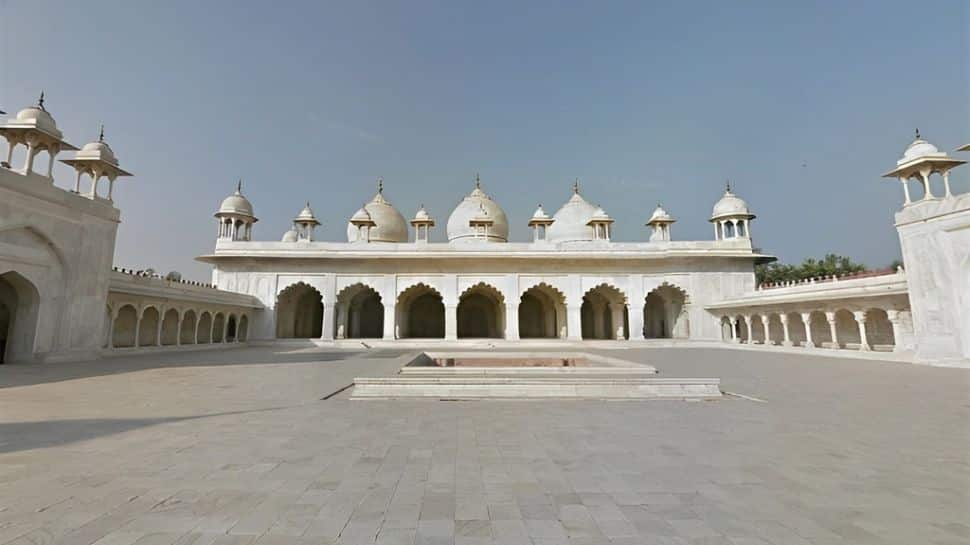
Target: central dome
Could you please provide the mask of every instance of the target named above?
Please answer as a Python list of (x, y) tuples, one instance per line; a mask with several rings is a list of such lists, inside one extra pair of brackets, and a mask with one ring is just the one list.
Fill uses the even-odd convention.
[(507, 242), (509, 230), (508, 221), (505, 213), (499, 205), (480, 189), (480, 181), (476, 178), (476, 188), (458, 204), (448, 219), (446, 229), (449, 242), (463, 240), (474, 240), (477, 234), (475, 228), (469, 224), (472, 220), (483, 216), (483, 212), (492, 222), (488, 232), (488, 240), (494, 242)]
[[(382, 186), (379, 186), (378, 192), (370, 202), (366, 203), (362, 209), (374, 224), (369, 229), (369, 242), (385, 242), (400, 243), (408, 241), (408, 231), (407, 222), (400, 212), (383, 197)], [(349, 221), (346, 229), (349, 243), (357, 241), (358, 233), (358, 227)]]
[(580, 195), (578, 185), (576, 183), (572, 197), (553, 215), (553, 223), (548, 229), (548, 241), (555, 242), (588, 241), (594, 240), (593, 231), (587, 223), (597, 214), (599, 207), (588, 202)]

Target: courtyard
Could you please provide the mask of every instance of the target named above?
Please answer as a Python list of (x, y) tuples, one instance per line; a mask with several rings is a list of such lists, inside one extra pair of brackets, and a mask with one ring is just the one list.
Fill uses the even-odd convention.
[(821, 350), (806, 354), (694, 347), (650, 347), (602, 350), (606, 354), (656, 366), (664, 377), (719, 377), (726, 396), (716, 401), (507, 401), (351, 400), (345, 388), (354, 378), (393, 375), (417, 350), (300, 348), (293, 345), (125, 355), (93, 362), (4, 365), (0, 369), (0, 544), (198, 545), (355, 544), (767, 544), (970, 543), (970, 371), (831, 357)]

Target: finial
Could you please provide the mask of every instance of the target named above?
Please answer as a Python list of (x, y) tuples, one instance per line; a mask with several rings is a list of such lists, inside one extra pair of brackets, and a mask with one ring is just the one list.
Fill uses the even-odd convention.
[(726, 192), (731, 192), (731, 184), (729, 179), (727, 180), (726, 181)]
[(45, 94), (43, 90), (42, 90), (40, 94), (38, 102), (38, 106), (41, 110), (45, 110), (46, 111), (44, 106), (45, 98)]
[(104, 140), (104, 126), (102, 123), (100, 126), (99, 138), (99, 142), (103, 142)]
[(920, 139), (921, 137), (920, 132), (918, 128), (916, 128), (915, 131), (915, 137), (916, 139)]
[(240, 177), (237, 183), (237, 187), (236, 192), (237, 194), (241, 194), (241, 188), (242, 180)]
[(382, 194), (383, 190), (383, 177), (379, 177), (378, 180), (378, 193), (381, 194)]
[(480, 189), (480, 177), (478, 173), (476, 173), (475, 180), (476, 189)]
[(306, 202), (306, 208), (310, 208), (310, 204), (308, 200)]
[(579, 194), (579, 181), (578, 177), (577, 177), (574, 182), (573, 186), (573, 190), (575, 194)]

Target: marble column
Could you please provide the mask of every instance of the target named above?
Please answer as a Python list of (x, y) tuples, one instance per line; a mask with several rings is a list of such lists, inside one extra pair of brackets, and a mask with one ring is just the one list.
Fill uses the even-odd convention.
[(832, 343), (835, 350), (841, 348), (838, 338), (835, 315), (835, 312), (831, 311), (826, 311), (825, 315), (830, 328), (830, 334)]
[(790, 339), (789, 322), (789, 316), (785, 313), (780, 313), (779, 316), (783, 329), (783, 346), (794, 346)]
[(518, 304), (515, 302), (507, 302), (505, 306), (505, 339), (512, 340), (519, 340), (519, 335)]
[(572, 305), (567, 307), (567, 338), (570, 340), (582, 340), (582, 330), (581, 305)]
[(801, 316), (805, 333), (806, 340), (804, 344), (804, 348), (813, 348), (815, 347), (812, 336), (811, 323), (811, 312), (802, 312)]
[(728, 317), (731, 331), (731, 343), (739, 343), (740, 339), (739, 332), (739, 325), (736, 319), (732, 317)]
[(743, 316), (746, 325), (747, 333), (747, 339), (745, 343), (750, 345), (754, 343), (752, 327), (753, 320), (751, 314)]
[(853, 315), (858, 325), (860, 336), (860, 351), (870, 351), (871, 349), (868, 343), (867, 337), (866, 320), (866, 311), (854, 311)]
[(445, 340), (457, 340), (457, 305), (445, 305)]
[(898, 310), (891, 309), (886, 311), (887, 315), (892, 327), (894, 344), (893, 352), (899, 352), (903, 351), (901, 342), (902, 332), (900, 313)]
[(383, 338), (385, 340), (392, 340), (396, 338), (396, 308), (394, 304), (384, 304)]

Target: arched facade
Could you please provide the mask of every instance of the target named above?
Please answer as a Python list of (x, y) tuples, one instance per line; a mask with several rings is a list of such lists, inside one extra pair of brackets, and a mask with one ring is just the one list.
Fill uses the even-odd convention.
[(158, 336), (160, 324), (160, 316), (157, 308), (150, 306), (143, 309), (138, 328), (137, 343), (138, 347), (154, 346), (158, 346)]
[(583, 301), (580, 309), (582, 337), (584, 339), (623, 339), (627, 337), (626, 295), (615, 287), (605, 284), (601, 284), (588, 290), (583, 296)]
[(464, 291), (460, 296), (457, 308), (457, 338), (503, 338), (505, 330), (505, 311), (504, 298), (501, 292), (493, 286), (483, 283), (479, 283)]
[(336, 338), (382, 338), (384, 327), (384, 307), (381, 296), (374, 288), (362, 283), (357, 283), (342, 290), (338, 295), (336, 305)]
[(690, 334), (687, 307), (688, 298), (685, 291), (673, 285), (665, 283), (659, 287), (649, 292), (645, 299), (643, 312), (644, 338), (688, 338)]
[(217, 312), (213, 318), (212, 336), (211, 343), (220, 343), (224, 342), (226, 321), (225, 316), (222, 312)]
[(196, 343), (197, 321), (197, 314), (194, 310), (190, 309), (183, 312), (181, 328), (179, 339), (181, 345), (191, 345)]
[(208, 344), (212, 342), (212, 332), (213, 322), (212, 313), (205, 311), (200, 314), (197, 327), (197, 344)]
[(279, 293), (276, 303), (276, 316), (277, 338), (318, 338), (322, 336), (323, 315), (324, 311), (321, 293), (316, 288), (301, 282), (289, 286)]
[(40, 295), (34, 284), (20, 274), (11, 271), (0, 275), (0, 363), (30, 359), (34, 351), (34, 346), (40, 302)]
[(566, 308), (565, 296), (561, 291), (545, 283), (540, 283), (524, 291), (521, 296), (518, 308), (518, 328), (520, 338), (567, 338), (567, 331)]
[(162, 321), (161, 330), (161, 345), (166, 346), (170, 346), (177, 345), (179, 341), (179, 309), (171, 308), (165, 311)]
[(434, 288), (423, 283), (419, 283), (410, 286), (399, 294), (396, 307), (397, 319), (397, 337), (402, 338), (445, 338), (445, 308), (442, 295)]

